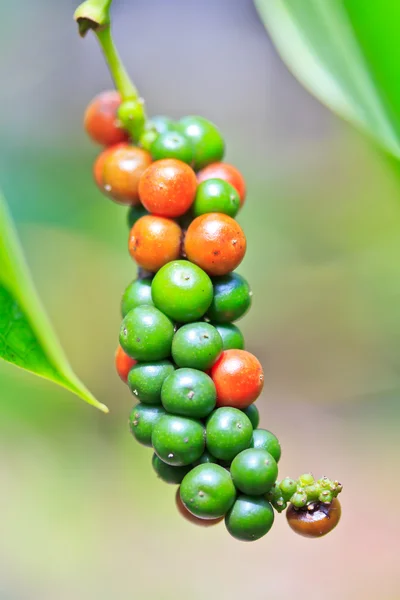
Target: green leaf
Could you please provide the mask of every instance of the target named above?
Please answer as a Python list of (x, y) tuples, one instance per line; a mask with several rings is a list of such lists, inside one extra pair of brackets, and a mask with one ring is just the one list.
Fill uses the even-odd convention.
[(97, 401), (73, 372), (54, 332), (37, 294), (24, 259), (11, 218), (4, 199), (0, 193), (0, 358), (40, 376), (51, 380), (68, 389), (90, 404), (107, 413), (109, 408)]
[(367, 133), (387, 151), (398, 159), (400, 158), (400, 91), (399, 76), (400, 54), (400, 0), (254, 0), (260, 15), (283, 60), (303, 85), (329, 108)]

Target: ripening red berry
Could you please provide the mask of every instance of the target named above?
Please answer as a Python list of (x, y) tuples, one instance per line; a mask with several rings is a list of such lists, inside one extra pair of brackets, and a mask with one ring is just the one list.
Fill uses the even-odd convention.
[(128, 133), (119, 127), (117, 112), (121, 102), (120, 94), (115, 89), (103, 92), (94, 98), (88, 106), (85, 112), (84, 119), (84, 128), (93, 141), (105, 146), (109, 146), (128, 140)]
[(227, 215), (219, 213), (209, 213), (200, 216), (193, 220), (186, 233), (184, 248), (188, 259), (200, 267), (208, 274), (214, 276), (220, 276), (234, 270), (240, 263), (245, 255), (246, 247), (246, 239), (243, 231), (240, 226), (234, 219)]
[(220, 357), (211, 369), (211, 376), (216, 387), (217, 395), (217, 407), (227, 406), (239, 409), (245, 409), (255, 401), (259, 396), (262, 390), (264, 383), (264, 376), (262, 366), (256, 357), (252, 354), (244, 350), (231, 349), (223, 352)]
[(242, 175), (236, 167), (227, 163), (220, 162), (216, 163), (212, 163), (197, 173), (198, 184), (209, 179), (221, 179), (232, 185), (238, 192), (240, 199), (241, 206), (243, 205), (246, 195), (246, 186), (245, 181)]
[(162, 216), (173, 218), (183, 215), (190, 207), (194, 200), (197, 187), (197, 181), (196, 176), (192, 168), (182, 161), (175, 159), (163, 159), (155, 162), (146, 170), (141, 179), (139, 185), (139, 193), (140, 199), (143, 205), (150, 213)]
[(167, 263), (179, 258), (181, 242), (182, 230), (175, 221), (161, 217), (151, 215), (147, 215), (140, 218), (134, 225), (131, 230), (129, 238), (129, 251), (132, 257), (137, 263), (142, 268), (152, 272), (156, 272)]
[(115, 364), (117, 372), (119, 376), (124, 383), (127, 383), (128, 374), (132, 368), (137, 362), (137, 361), (128, 356), (119, 345), (115, 354)]
[(102, 192), (104, 192), (103, 173), (104, 165), (107, 158), (116, 148), (125, 146), (125, 143), (121, 143), (113, 146), (108, 147), (101, 151), (101, 152), (97, 157), (93, 165), (93, 175), (95, 182)]
[(105, 151), (106, 155), (102, 167), (102, 190), (110, 197), (117, 202), (124, 204), (139, 204), (139, 195), (138, 190), (140, 178), (152, 161), (151, 155), (145, 150), (125, 143), (119, 144)]

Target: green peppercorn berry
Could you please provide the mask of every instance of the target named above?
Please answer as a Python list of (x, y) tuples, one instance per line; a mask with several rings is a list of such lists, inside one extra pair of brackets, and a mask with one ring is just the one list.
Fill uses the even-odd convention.
[(305, 487), (314, 484), (315, 481), (313, 475), (309, 473), (308, 473), (301, 475), (298, 480), (298, 483), (300, 487)]
[(152, 145), (157, 139), (160, 135), (167, 131), (176, 127), (176, 124), (169, 118), (165, 116), (156, 116), (146, 123), (144, 130), (141, 135), (139, 142), (142, 148), (150, 151)]
[(138, 363), (132, 367), (128, 375), (128, 385), (131, 391), (140, 402), (151, 405), (161, 405), (161, 390), (164, 382), (168, 376), (175, 372), (175, 366), (168, 360), (162, 360), (160, 361)]
[(207, 274), (197, 266), (188, 261), (181, 260), (168, 263), (157, 272), (152, 283), (152, 296), (155, 306), (161, 310), (164, 314), (178, 322), (185, 323), (195, 321), (199, 319), (204, 315), (211, 303), (213, 295), (213, 289), (211, 280)]
[(129, 229), (131, 229), (136, 222), (142, 217), (148, 215), (149, 213), (144, 207), (143, 205), (139, 204), (138, 205), (134, 205), (130, 206), (130, 207), (127, 214), (127, 221)]
[(279, 462), (281, 455), (281, 447), (277, 438), (274, 434), (267, 430), (263, 429), (255, 429), (253, 433), (253, 438), (251, 443), (251, 447), (255, 448), (264, 449), (272, 455), (276, 462)]
[(216, 391), (215, 386), (212, 380), (208, 375), (201, 371), (189, 368), (182, 368), (175, 371), (167, 377), (162, 386), (161, 399), (165, 410), (170, 413), (195, 418), (204, 418), (214, 409), (216, 402)]
[(121, 325), (120, 334), (120, 344), (124, 351), (133, 359), (144, 362), (161, 360), (170, 356), (171, 352), (172, 341), (174, 333), (174, 327), (170, 319), (155, 307), (143, 305), (130, 310), (124, 318)]
[(155, 128), (159, 134), (163, 134), (167, 131), (172, 130), (178, 127), (178, 124), (170, 118), (164, 115), (159, 115), (151, 117), (150, 122)]
[(274, 520), (274, 512), (270, 503), (264, 497), (253, 497), (246, 495), (240, 495), (235, 502), (225, 518), (225, 524), (228, 531), (233, 537), (241, 541), (256, 541), (265, 535), (272, 527)]
[(272, 487), (275, 483), (278, 472), (277, 464), (273, 457), (265, 450), (250, 448), (239, 453), (233, 460), (231, 466), (231, 476), (236, 487), (245, 494), (252, 495), (259, 495), (266, 494)]
[(144, 278), (142, 279), (137, 279), (131, 282), (127, 287), (122, 297), (121, 304), (121, 311), (122, 317), (125, 317), (129, 311), (141, 305), (153, 305), (151, 294), (151, 288), (152, 278)]
[(216, 126), (205, 118), (198, 116), (187, 116), (179, 121), (179, 128), (192, 142), (194, 149), (194, 169), (199, 170), (211, 163), (220, 161), (223, 157), (225, 148), (224, 140)]
[(165, 415), (157, 421), (153, 431), (152, 440), (152, 444), (156, 453), (159, 458), (168, 464), (174, 466), (185, 466), (199, 459), (203, 453), (205, 448), (205, 432), (204, 427), (201, 422), (196, 420), (173, 415)]
[(247, 415), (251, 422), (254, 430), (258, 427), (260, 421), (260, 417), (259, 412), (255, 404), (251, 404), (251, 405), (243, 410), (243, 412)]
[(152, 443), (152, 436), (153, 430), (156, 424), (163, 415), (165, 415), (165, 411), (162, 407), (156, 406), (147, 406), (139, 403), (132, 410), (129, 419), (129, 424), (131, 432), (137, 441), (143, 445), (151, 447)]
[(196, 217), (208, 213), (222, 213), (230, 216), (234, 218), (238, 212), (240, 205), (240, 198), (238, 192), (232, 185), (225, 181), (220, 179), (209, 179), (199, 184), (193, 206), (193, 212)]
[(230, 475), (228, 471), (222, 467), (216, 464), (202, 464), (192, 469), (185, 477), (181, 483), (180, 492), (181, 499), (185, 507), (194, 515), (199, 518), (206, 519), (212, 519), (224, 516), (233, 504), (236, 497), (236, 491)]
[(150, 148), (150, 152), (154, 160), (158, 160), (170, 158), (177, 159), (190, 165), (193, 163), (194, 157), (194, 150), (191, 142), (182, 132), (172, 130), (171, 131), (167, 131), (159, 135), (152, 144)]
[(222, 339), (223, 345), (223, 350), (234, 349), (244, 349), (244, 337), (239, 328), (235, 325), (231, 323), (217, 323), (212, 320), (210, 324), (214, 326), (220, 334)]
[(214, 363), (222, 353), (222, 338), (216, 329), (211, 325), (205, 322), (189, 323), (178, 329), (174, 336), (172, 344), (172, 353), (173, 359), (179, 367), (189, 367), (204, 371), (210, 369)]
[(307, 494), (303, 491), (300, 489), (293, 495), (290, 501), (291, 501), (292, 505), (296, 507), (296, 508), (300, 508), (304, 507), (307, 503)]
[(285, 501), (289, 501), (290, 499), (296, 491), (297, 489), (297, 481), (294, 480), (288, 477), (284, 478), (279, 484), (279, 487), (282, 493), (282, 495), (285, 500)]
[(198, 460), (193, 462), (193, 467), (203, 464), (215, 463), (218, 461), (206, 450)]
[(117, 112), (118, 119), (123, 128), (135, 139), (144, 127), (145, 121), (145, 115), (143, 107), (143, 101), (139, 100), (125, 100), (120, 105)]
[(276, 483), (266, 495), (266, 498), (279, 513), (280, 513), (287, 508), (287, 502), (283, 496), (282, 492)]
[(249, 419), (241, 410), (229, 407), (223, 407), (215, 410), (207, 420), (206, 431), (207, 448), (209, 452), (218, 459), (225, 460), (231, 460), (238, 454), (249, 447), (252, 439), (253, 428)]
[(237, 320), (243, 316), (249, 308), (251, 304), (251, 291), (248, 283), (242, 276), (236, 273), (229, 273), (229, 274), (219, 277), (213, 279), (213, 300), (207, 312), (207, 317), (212, 321), (220, 323), (225, 323)]
[(166, 483), (171, 484), (180, 484), (183, 479), (187, 473), (191, 470), (191, 466), (184, 466), (178, 467), (172, 466), (164, 462), (154, 453), (152, 459), (152, 464), (153, 468), (159, 478)]

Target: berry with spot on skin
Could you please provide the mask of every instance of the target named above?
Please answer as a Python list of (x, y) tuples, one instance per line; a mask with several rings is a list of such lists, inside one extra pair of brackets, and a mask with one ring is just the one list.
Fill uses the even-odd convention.
[(221, 336), (223, 344), (223, 350), (234, 349), (244, 349), (244, 337), (242, 333), (239, 328), (235, 325), (231, 323), (218, 323), (214, 321), (211, 321), (211, 325), (215, 327)]
[(141, 279), (137, 279), (131, 282), (127, 287), (122, 297), (121, 304), (121, 311), (122, 317), (125, 317), (128, 312), (134, 308), (141, 305), (154, 305), (151, 296), (151, 286), (152, 278), (143, 278)]
[(219, 465), (210, 463), (208, 464), (202, 464), (194, 468), (186, 475), (181, 484), (180, 491), (180, 497), (185, 507), (195, 516), (202, 519), (216, 519), (224, 516), (234, 503), (236, 496), (236, 491), (229, 472)]
[(338, 498), (333, 498), (330, 504), (314, 503), (302, 508), (297, 508), (291, 504), (286, 511), (286, 515), (288, 523), (292, 530), (298, 534), (305, 537), (314, 538), (322, 537), (334, 529), (338, 523), (341, 515), (341, 506)]
[(130, 371), (136, 363), (137, 361), (129, 356), (125, 353), (121, 346), (118, 346), (115, 355), (115, 364), (117, 372), (119, 376), (124, 383), (127, 383), (128, 375)]
[(195, 217), (209, 213), (222, 213), (235, 218), (240, 206), (240, 200), (239, 195), (235, 188), (228, 183), (220, 179), (211, 179), (202, 183), (198, 186), (195, 199), (193, 205), (193, 213)]
[(128, 133), (121, 128), (118, 121), (117, 114), (118, 109), (121, 103), (121, 96), (116, 90), (109, 90), (101, 93), (93, 99), (86, 109), (84, 116), (84, 128), (93, 141), (104, 146), (110, 146), (128, 140)]
[(206, 438), (207, 448), (210, 453), (218, 459), (226, 461), (231, 460), (241, 452), (249, 447), (251, 442), (253, 430), (251, 423), (247, 416), (241, 411), (235, 408), (219, 408), (213, 412), (207, 421), (206, 428)]
[(211, 121), (199, 116), (188, 116), (183, 118), (179, 122), (179, 129), (192, 143), (194, 150), (194, 169), (198, 170), (203, 168), (211, 163), (219, 161), (223, 158), (225, 148), (225, 144), (222, 136), (219, 130)]
[(221, 179), (227, 182), (235, 188), (239, 194), (241, 206), (243, 205), (246, 195), (246, 186), (244, 178), (237, 168), (227, 163), (218, 162), (211, 164), (198, 172), (197, 177), (199, 184), (210, 179)]
[(205, 430), (203, 424), (198, 420), (169, 414), (165, 414), (157, 423), (153, 430), (152, 443), (154, 450), (159, 458), (168, 464), (175, 466), (183, 466), (188, 465), (199, 459), (203, 453), (205, 448)]
[(242, 409), (246, 408), (258, 398), (262, 390), (264, 382), (264, 377), (262, 368), (260, 363), (256, 357), (250, 353), (244, 350), (225, 350), (211, 369), (211, 375), (217, 390), (217, 407), (230, 406)]
[(182, 231), (178, 224), (172, 220), (162, 217), (150, 215), (141, 218), (135, 223), (130, 232), (128, 244), (129, 251), (131, 256), (139, 266), (151, 272), (155, 272), (168, 263), (178, 258), (180, 254)]
[(251, 445), (253, 448), (266, 450), (268, 452), (273, 456), (276, 462), (279, 462), (281, 455), (281, 447), (279, 442), (277, 438), (274, 434), (267, 430), (263, 429), (254, 429)]
[(223, 323), (229, 323), (243, 317), (250, 307), (252, 295), (250, 287), (246, 279), (237, 273), (230, 273), (221, 277), (213, 278), (213, 300), (207, 312), (207, 317), (212, 321)]
[(189, 165), (193, 164), (194, 154), (194, 150), (191, 142), (184, 134), (178, 131), (170, 130), (159, 135), (151, 145), (150, 152), (154, 160), (156, 161), (164, 159), (177, 159)]
[(138, 204), (130, 206), (127, 215), (127, 220), (128, 228), (131, 230), (133, 226), (141, 217), (149, 215), (149, 213), (141, 204)]
[(151, 165), (152, 161), (151, 155), (146, 151), (140, 148), (125, 143), (113, 147), (108, 150), (102, 166), (102, 191), (108, 196), (116, 202), (122, 204), (139, 204), (139, 182), (146, 169)]
[(163, 384), (161, 394), (161, 400), (165, 410), (169, 413), (200, 419), (205, 418), (214, 409), (216, 402), (216, 392), (215, 387), (210, 377), (203, 372), (195, 369), (187, 368), (182, 368), (176, 370), (166, 378)]
[(154, 470), (159, 478), (166, 483), (175, 485), (179, 485), (187, 473), (191, 470), (191, 466), (184, 466), (178, 467), (169, 465), (161, 460), (154, 452), (152, 459), (152, 465)]
[(289, 501), (295, 492), (297, 488), (297, 482), (294, 480), (288, 477), (285, 478), (279, 483), (279, 487), (283, 498), (286, 502)]
[(273, 525), (274, 519), (274, 512), (270, 503), (264, 497), (254, 497), (246, 495), (240, 495), (228, 513), (225, 518), (225, 524), (228, 531), (235, 539), (242, 541), (255, 541), (266, 535)]
[(128, 377), (128, 384), (132, 393), (141, 403), (153, 405), (161, 405), (161, 392), (164, 381), (175, 371), (174, 365), (168, 360), (161, 360), (152, 362), (142, 362), (135, 365), (130, 371)]
[(147, 306), (143, 305), (132, 309), (125, 317), (122, 322), (120, 332), (120, 344), (125, 352), (131, 357), (139, 361), (156, 361), (164, 359), (170, 356), (173, 336), (174, 334), (174, 327), (169, 318), (153, 306)]
[(161, 418), (165, 415), (165, 411), (162, 407), (156, 406), (149, 406), (139, 403), (133, 408), (129, 418), (129, 425), (132, 434), (138, 442), (145, 446), (151, 447), (152, 443), (152, 434), (155, 426)]
[[(260, 417), (258, 409), (255, 405), (256, 404), (251, 404), (251, 405), (244, 409), (243, 411), (250, 420), (252, 424), (254, 431), (258, 426), (260, 421)], [(254, 432), (253, 434), (253, 439), (254, 437)]]
[(191, 513), (185, 506), (182, 501), (180, 495), (180, 488), (178, 488), (175, 497), (175, 501), (178, 511), (182, 517), (190, 523), (199, 526), (203, 527), (207, 527), (215, 525), (222, 522), (224, 518), (223, 516), (215, 519), (209, 519), (201, 518), (197, 517)]
[(200, 267), (211, 276), (222, 276), (233, 270), (241, 263), (246, 251), (246, 238), (239, 224), (233, 219), (227, 215), (216, 213), (208, 213), (194, 219), (187, 230), (184, 242), (184, 249), (188, 259)]
[(222, 353), (222, 338), (216, 329), (208, 323), (202, 322), (195, 323), (190, 323), (178, 329), (173, 339), (172, 348), (172, 356), (176, 364), (180, 367), (187, 367), (204, 371), (208, 371)]
[(196, 176), (192, 168), (181, 160), (171, 159), (158, 160), (150, 165), (143, 174), (139, 183), (139, 192), (140, 200), (143, 205), (150, 213), (165, 217), (174, 218), (178, 217), (186, 213), (191, 206), (194, 200), (197, 187), (197, 181)]
[(260, 495), (265, 494), (272, 488), (276, 481), (278, 473), (277, 463), (270, 453), (264, 450), (260, 449), (249, 448), (238, 454), (233, 460), (230, 468), (233, 481), (236, 487), (243, 493), (249, 495)]
[(155, 276), (152, 283), (152, 296), (154, 304), (164, 313), (178, 322), (184, 323), (198, 320), (205, 314), (211, 303), (213, 295), (213, 288), (211, 280), (207, 274), (201, 269), (188, 261), (180, 260), (182, 261), (173, 261), (161, 268)]

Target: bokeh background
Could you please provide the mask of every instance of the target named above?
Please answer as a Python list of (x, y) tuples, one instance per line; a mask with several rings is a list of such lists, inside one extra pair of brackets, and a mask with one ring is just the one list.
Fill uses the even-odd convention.
[(266, 538), (251, 545), (234, 541), (221, 526), (203, 531), (182, 521), (174, 509), (174, 488), (157, 481), (150, 464), (151, 452), (133, 443), (126, 424), (133, 399), (114, 373), (113, 358), (119, 327), (119, 302), (122, 291), (136, 273), (127, 251), (126, 210), (103, 198), (92, 183), (91, 166), (97, 150), (82, 132), (82, 114), (90, 98), (112, 84), (94, 37), (78, 38), (72, 19), (75, 0), (3, 1), (0, 24), (0, 137), (0, 181), (11, 208), (39, 291), (74, 367), (95, 395), (112, 410), (108, 418), (65, 391), (0, 362), (0, 598), (6, 600), (134, 599), (140, 600), (269, 599), (399, 599), (398, 543), (400, 528), (397, 516), (400, 403), (400, 180), (396, 168), (361, 136), (322, 107), (287, 72), (258, 19), (251, 0), (114, 0), (114, 28), (120, 50), (152, 113), (177, 117), (197, 112), (215, 121), (224, 130), (228, 147), (227, 159), (244, 171), (250, 192), (240, 220), (248, 236), (248, 253), (240, 269), (254, 288), (254, 307), (241, 323), (249, 350), (258, 355), (266, 370), (266, 388), (259, 402), (263, 425), (278, 434), (283, 447), (280, 474), (295, 476), (307, 471), (343, 480), (342, 523), (329, 537), (309, 541), (291, 533), (282, 515)]

